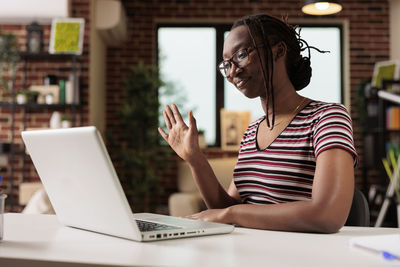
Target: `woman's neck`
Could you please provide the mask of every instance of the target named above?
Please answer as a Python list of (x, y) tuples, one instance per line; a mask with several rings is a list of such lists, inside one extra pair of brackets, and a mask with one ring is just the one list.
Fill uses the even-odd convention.
[[(293, 110), (300, 102), (304, 98), (295, 91), (294, 87), (291, 84), (287, 86), (275, 87), (274, 90), (274, 102), (275, 110), (274, 108), (275, 117), (283, 116), (286, 115), (290, 115)], [(261, 97), (261, 103), (265, 114), (268, 114), (271, 119), (273, 110), (272, 107), (272, 95), (270, 95), (269, 100), (270, 102), (268, 112), (267, 109), (267, 100), (265, 97)]]

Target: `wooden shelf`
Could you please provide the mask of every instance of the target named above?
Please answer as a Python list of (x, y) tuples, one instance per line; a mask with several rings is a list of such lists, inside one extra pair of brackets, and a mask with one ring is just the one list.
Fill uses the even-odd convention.
[(81, 60), (81, 57), (77, 55), (69, 54), (51, 54), (47, 52), (34, 53), (24, 52), (20, 52), (19, 54), (21, 59), (27, 61), (38, 61), (36, 62), (43, 61), (70, 61), (74, 60), (74, 59), (78, 61)]
[(28, 108), (39, 108), (37, 109), (44, 108), (51, 108), (55, 109), (62, 108), (78, 108), (82, 105), (78, 104), (42, 104), (32, 103), (20, 104), (8, 102), (0, 102), (0, 107), (11, 107), (13, 104), (15, 107)]
[(384, 99), (393, 103), (400, 104), (400, 95), (398, 94), (393, 93), (385, 91), (386, 90), (379, 90), (378, 92), (378, 96), (383, 99)]

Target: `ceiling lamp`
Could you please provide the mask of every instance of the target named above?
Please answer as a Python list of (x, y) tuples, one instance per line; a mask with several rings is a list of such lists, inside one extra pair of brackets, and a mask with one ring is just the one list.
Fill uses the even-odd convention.
[(305, 4), (302, 8), (302, 12), (311, 15), (328, 15), (337, 13), (341, 11), (342, 7), (339, 1), (333, 0), (305, 0)]

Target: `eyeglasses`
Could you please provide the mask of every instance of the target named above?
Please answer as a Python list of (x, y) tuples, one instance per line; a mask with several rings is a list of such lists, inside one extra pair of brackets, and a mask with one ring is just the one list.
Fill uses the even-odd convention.
[(246, 65), (250, 63), (249, 58), (249, 54), (258, 47), (253, 46), (248, 48), (239, 50), (234, 53), (230, 59), (222, 61), (217, 67), (221, 74), (226, 78), (230, 76), (231, 69), (233, 64), (238, 68), (242, 68), (246, 66)]

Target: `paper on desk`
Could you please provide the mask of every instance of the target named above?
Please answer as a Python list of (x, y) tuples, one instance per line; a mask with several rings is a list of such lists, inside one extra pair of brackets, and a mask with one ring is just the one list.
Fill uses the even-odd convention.
[(377, 235), (351, 238), (349, 242), (351, 246), (356, 246), (374, 250), (382, 252), (385, 251), (397, 256), (400, 257), (400, 232), (399, 234)]

